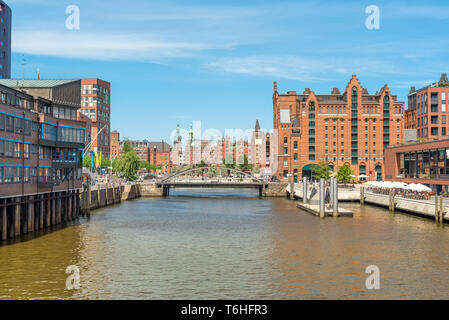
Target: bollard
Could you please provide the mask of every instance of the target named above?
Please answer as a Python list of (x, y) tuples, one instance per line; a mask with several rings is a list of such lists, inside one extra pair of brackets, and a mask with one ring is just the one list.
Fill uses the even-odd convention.
[(325, 181), (324, 179), (320, 179), (320, 186), (319, 195), (320, 193), (319, 202), (319, 212), (320, 218), (324, 218), (325, 216)]
[(334, 193), (333, 198), (333, 215), (334, 217), (338, 217), (339, 213), (339, 209), (338, 207), (339, 203), (338, 194), (338, 180), (336, 179), (334, 179), (333, 184), (334, 182), (333, 193)]

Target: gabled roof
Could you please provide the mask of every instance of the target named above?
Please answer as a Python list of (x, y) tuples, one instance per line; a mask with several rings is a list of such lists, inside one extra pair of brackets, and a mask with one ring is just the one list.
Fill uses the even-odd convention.
[(152, 141), (146, 143), (148, 143), (148, 146), (151, 152), (153, 151), (156, 146), (157, 153), (158, 152), (169, 152), (171, 147), (168, 143), (164, 142), (150, 142)]

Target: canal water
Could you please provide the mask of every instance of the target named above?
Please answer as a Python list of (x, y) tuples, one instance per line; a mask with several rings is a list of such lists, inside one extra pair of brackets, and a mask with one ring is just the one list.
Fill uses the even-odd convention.
[[(97, 211), (88, 220), (84, 219), (78, 224), (26, 241), (0, 247), (0, 299), (385, 299), (449, 299), (449, 228), (436, 225), (433, 221), (401, 214), (393, 215), (381, 208), (348, 204), (355, 212), (354, 218), (327, 218), (323, 220), (297, 209), (294, 202), (283, 199), (259, 199), (254, 191), (210, 190), (177, 190), (172, 192), (170, 198), (140, 199)], [(80, 269), (81, 289), (71, 291), (66, 289), (66, 268), (73, 265)], [(372, 291), (366, 288), (366, 267), (376, 265), (380, 270), (380, 290)]]

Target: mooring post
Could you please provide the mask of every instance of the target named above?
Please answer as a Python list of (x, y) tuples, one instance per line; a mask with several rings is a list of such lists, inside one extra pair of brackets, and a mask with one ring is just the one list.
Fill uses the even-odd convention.
[(7, 199), (4, 199), (3, 201), (2, 214), (2, 240), (7, 240)]
[(324, 179), (320, 179), (320, 188), (319, 193), (320, 191), (319, 204), (319, 212), (320, 218), (324, 218), (325, 216), (325, 181)]
[(395, 211), (395, 192), (394, 190), (390, 190), (390, 210), (393, 214)]
[(443, 203), (443, 198), (444, 197), (440, 196), (440, 222), (443, 223), (444, 223), (444, 218)]
[(108, 206), (109, 204), (108, 193), (109, 187), (108, 189), (108, 184), (106, 184), (105, 187), (105, 205)]
[(329, 184), (329, 191), (330, 199), (331, 203), (333, 203), (334, 191), (333, 193), (334, 185), (334, 177), (330, 177)]
[(438, 209), (439, 205), (439, 201), (438, 196), (435, 196), (435, 220), (438, 224), (439, 220), (439, 207)]
[(308, 201), (307, 196), (307, 187), (308, 189), (307, 182), (307, 178), (305, 177), (303, 177), (303, 202), (305, 205)]
[(290, 199), (293, 200), (295, 199), (295, 186), (294, 182), (290, 182)]
[(91, 198), (92, 195), (91, 190), (91, 186), (92, 185), (88, 184), (87, 189), (87, 204), (86, 213), (89, 214), (90, 214), (91, 206), (92, 199)]
[(360, 190), (360, 204), (363, 205), (364, 205), (365, 201), (365, 187), (361, 187)]
[(338, 181), (339, 180), (335, 179), (333, 181), (334, 186), (333, 189), (333, 215), (334, 217), (338, 217), (339, 213), (339, 206), (338, 201), (339, 203), (338, 194)]

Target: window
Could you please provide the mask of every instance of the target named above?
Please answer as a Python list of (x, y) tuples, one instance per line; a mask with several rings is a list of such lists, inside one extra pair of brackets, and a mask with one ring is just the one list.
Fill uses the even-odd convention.
[(0, 131), (4, 131), (5, 129), (5, 115), (4, 113), (0, 113)]
[(437, 127), (432, 127), (431, 130), (431, 135), (434, 136), (438, 136), (439, 134), (439, 128)]
[(297, 161), (298, 159), (298, 155), (296, 152), (294, 155), (294, 160)]
[(6, 118), (6, 131), (10, 132), (14, 132), (14, 117), (12, 116), (7, 115)]
[(294, 149), (297, 150), (298, 148), (298, 143), (296, 140), (294, 143)]

